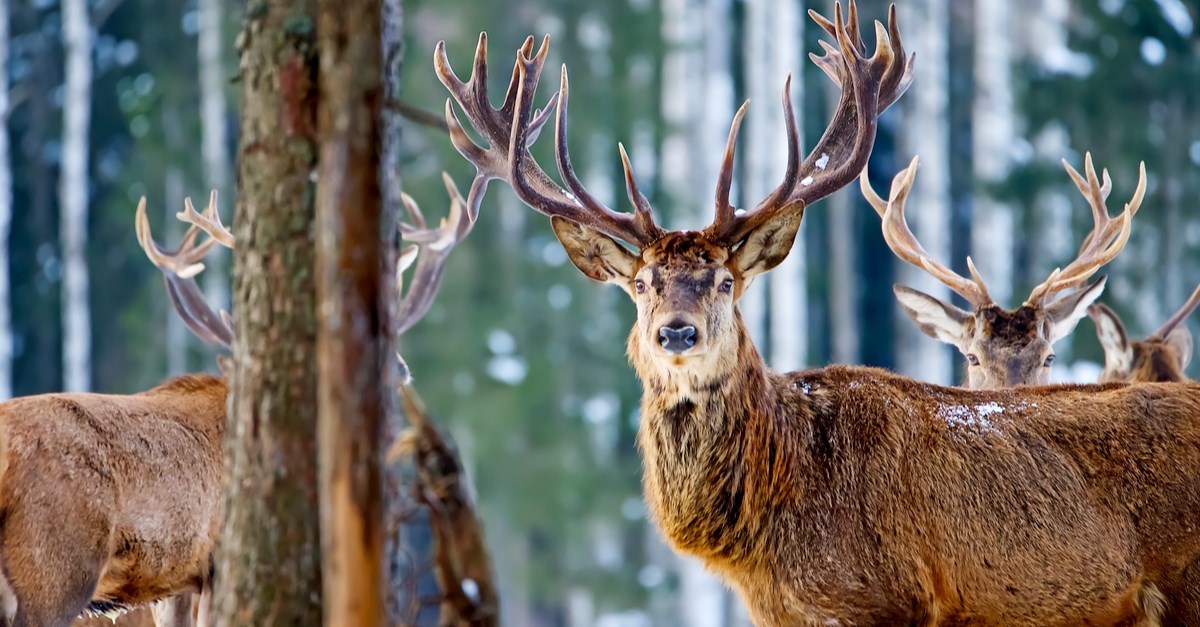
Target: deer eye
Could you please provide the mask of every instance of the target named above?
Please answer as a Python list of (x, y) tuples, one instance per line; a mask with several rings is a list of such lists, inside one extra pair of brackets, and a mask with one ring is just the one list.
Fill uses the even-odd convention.
[(637, 279), (633, 282), (636, 293), (641, 294), (645, 292), (646, 286), (644, 282), (640, 279)]
[(1052, 365), (1056, 357), (1057, 356), (1053, 354), (1049, 354), (1044, 360), (1043, 367), (1048, 368)]
[(980, 361), (978, 357), (974, 354), (968, 354), (967, 357), (968, 363), (972, 366), (976, 366), (980, 365)]
[(727, 278), (720, 284), (719, 288), (719, 292), (724, 293), (730, 293), (734, 284), (733, 279)]

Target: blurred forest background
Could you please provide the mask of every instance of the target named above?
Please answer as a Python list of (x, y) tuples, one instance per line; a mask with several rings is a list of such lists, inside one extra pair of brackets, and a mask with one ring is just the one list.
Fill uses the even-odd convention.
[[(213, 355), (190, 338), (167, 305), (160, 276), (136, 245), (132, 219), (138, 197), (147, 195), (160, 241), (174, 241), (185, 195), (202, 202), (210, 187), (221, 191), (224, 220), (231, 222), (240, 18), (257, 4), (215, 0), (14, 0), (0, 10), (0, 379), (0, 396), (83, 389), (124, 393), (146, 389), (171, 373), (214, 368)], [(1156, 328), (1200, 280), (1200, 6), (1193, 0), (899, 0), (901, 29), (917, 57), (914, 87), (884, 117), (870, 172), (878, 190), (916, 153), (923, 161), (908, 211), (910, 224), (932, 255), (965, 274), (965, 256), (972, 254), (998, 302), (1015, 307), (1054, 267), (1069, 262), (1091, 224), (1090, 213), (1058, 163), (1063, 157), (1080, 169), (1085, 149), (1114, 176), (1112, 210), (1132, 194), (1139, 159), (1147, 162), (1149, 190), (1127, 250), (1108, 269), (1106, 296), (1138, 337)], [(520, 205), (503, 185), (495, 184), (482, 209), (481, 223), (450, 261), (445, 287), (427, 319), (406, 336), (405, 354), (427, 399), (451, 428), (475, 482), (501, 589), (504, 623), (514, 625), (734, 625), (744, 621), (735, 601), (694, 564), (673, 556), (645, 520), (634, 439), (639, 388), (622, 352), (634, 311), (620, 291), (591, 284), (570, 266), (543, 218)], [(808, 146), (823, 129), (836, 95), (805, 54), (816, 50), (819, 30), (803, 14), (808, 7), (829, 15), (833, 6), (790, 0), (408, 0), (403, 102), (440, 116), (446, 95), (432, 72), (432, 49), (443, 38), (454, 66), (465, 75), (480, 30), (489, 32), (493, 93), (503, 90), (514, 51), (527, 34), (552, 35), (551, 64), (566, 63), (572, 73), (572, 155), (589, 189), (609, 205), (625, 206), (616, 141), (626, 143), (642, 185), (667, 225), (698, 229), (710, 220), (715, 176), (732, 113), (744, 97), (753, 101), (743, 132), (736, 192), (745, 206), (764, 196), (781, 178), (786, 148), (778, 96), (789, 71)], [(898, 281), (944, 297), (948, 292), (895, 259), (882, 240), (877, 217), (852, 187), (808, 210), (793, 256), (747, 295), (743, 308), (764, 352), (778, 370), (847, 362), (879, 365), (942, 384), (959, 381), (962, 361), (951, 349), (921, 335), (896, 308), (890, 285)], [(402, 184), (433, 215), (443, 211), (442, 169), (464, 184), (471, 173), (437, 129), (411, 124), (405, 127)], [(1093, 381), (1102, 354), (1089, 321), (1058, 347), (1057, 375), (1061, 380)], [(227, 303), (227, 266), (204, 272), (211, 300)], [(862, 0), (863, 18), (885, 18), (883, 1)], [(551, 163), (548, 139), (534, 153)]]

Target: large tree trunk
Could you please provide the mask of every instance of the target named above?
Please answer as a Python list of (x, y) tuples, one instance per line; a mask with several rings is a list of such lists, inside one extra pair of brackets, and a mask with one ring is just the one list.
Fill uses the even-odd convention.
[(10, 283), (8, 246), (13, 210), (12, 168), (9, 136), (7, 128), (9, 105), (8, 87), (9, 83), (8, 64), (10, 33), (10, 13), (8, 2), (0, 6), (0, 400), (12, 398), (12, 373), (13, 347), (11, 321), (11, 287)]
[[(921, 157), (921, 169), (909, 199), (908, 223), (931, 257), (943, 263), (949, 263), (950, 219), (948, 99), (948, 36), (949, 16), (946, 0), (911, 0), (899, 4), (900, 22), (906, 25), (905, 42), (907, 48), (915, 52), (920, 64), (920, 87), (912, 90), (901, 104), (904, 112), (897, 144), (899, 163), (904, 164), (916, 154)], [(951, 384), (952, 370), (948, 346), (926, 336), (897, 307), (896, 368), (899, 373), (940, 384)], [(898, 282), (942, 299), (949, 299), (949, 293), (945, 286), (921, 270), (897, 260)]]
[(381, 4), (379, 0), (320, 0), (318, 28), (321, 67), (319, 108), (320, 162), (317, 209), (317, 283), (320, 317), (318, 330), (319, 406), (319, 435), (323, 576), (325, 584), (325, 618), (327, 624), (375, 626), (384, 624), (383, 519), (381, 471), (385, 418), (380, 370), (390, 352), (382, 351), (384, 326), (379, 320), (389, 311), (381, 294), (379, 148), (379, 115), (381, 92)]
[(230, 481), (226, 518), (218, 549), (214, 615), (218, 625), (320, 625), (322, 618), (316, 456), (317, 387), (316, 370), (316, 288), (311, 264), (316, 252), (311, 231), (314, 219), (313, 170), (316, 164), (317, 51), (314, 33), (315, 1), (267, 0), (248, 13), (242, 36), (241, 78), (243, 103), (238, 165), (240, 189), (234, 225), (237, 244), (234, 254), (234, 368), (227, 447)]
[(62, 36), (66, 58), (65, 71), (64, 116), (59, 187), (61, 253), (63, 262), (62, 293), (63, 361), (63, 386), (66, 391), (87, 391), (90, 387), (90, 349), (91, 341), (87, 255), (86, 249), (88, 212), (88, 139), (90, 120), (92, 69), (92, 34), (87, 0), (63, 0), (62, 5)]
[[(227, 110), (225, 89), (228, 79), (225, 75), (222, 52), (224, 40), (222, 33), (223, 17), (222, 0), (198, 0), (198, 57), (200, 82), (201, 149), (207, 186), (218, 191), (220, 198), (230, 198), (231, 163), (228, 151)], [(224, 268), (226, 264), (226, 253), (224, 247), (217, 247), (205, 261), (210, 270), (204, 273), (207, 300), (215, 307), (224, 307), (229, 300), (229, 287)]]
[(974, 37), (974, 99), (972, 109), (973, 152), (972, 159), (978, 189), (974, 199), (971, 235), (971, 248), (974, 262), (987, 282), (990, 295), (1003, 306), (1016, 306), (1011, 300), (1013, 288), (1013, 255), (1014, 214), (1012, 207), (993, 197), (991, 187), (1004, 182), (1008, 176), (1011, 163), (1010, 155), (1015, 138), (1015, 117), (1012, 81), (1011, 22), (1012, 9), (1008, 3), (985, 0), (975, 2)]

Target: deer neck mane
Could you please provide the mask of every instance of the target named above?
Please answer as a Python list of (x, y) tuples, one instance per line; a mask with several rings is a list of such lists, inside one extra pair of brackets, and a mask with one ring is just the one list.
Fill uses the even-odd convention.
[(767, 369), (738, 314), (735, 319), (737, 350), (727, 351), (713, 362), (719, 366), (681, 377), (646, 361), (636, 333), (630, 338), (630, 356), (643, 384), (642, 421), (637, 438), (644, 460), (644, 486), (651, 513), (664, 535), (680, 550), (713, 562), (739, 562), (758, 554), (755, 543), (769, 534), (763, 532), (770, 521), (763, 515), (784, 502), (794, 500), (798, 491), (796, 465), (801, 453), (788, 438), (781, 436), (781, 426), (798, 418), (787, 416), (784, 408), (790, 406), (780, 394), (775, 375)]

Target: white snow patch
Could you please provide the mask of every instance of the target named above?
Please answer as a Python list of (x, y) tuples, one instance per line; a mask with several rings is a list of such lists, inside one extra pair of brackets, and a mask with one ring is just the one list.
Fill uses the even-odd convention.
[(746, 210), (741, 208), (737, 208), (739, 209), (735, 209), (735, 216), (742, 216), (746, 214)]
[(819, 169), (824, 170), (827, 166), (830, 159), (828, 154), (823, 152), (819, 158), (815, 163), (815, 167)]
[(814, 180), (812, 176), (808, 176), (803, 179), (799, 182), (803, 186), (810, 186), (814, 181)]
[(994, 432), (995, 428), (988, 416), (1006, 413), (1006, 407), (994, 402), (988, 402), (972, 406), (958, 405), (947, 405), (939, 404), (937, 411), (937, 416), (948, 423), (951, 427), (964, 428), (969, 428), (978, 432)]

